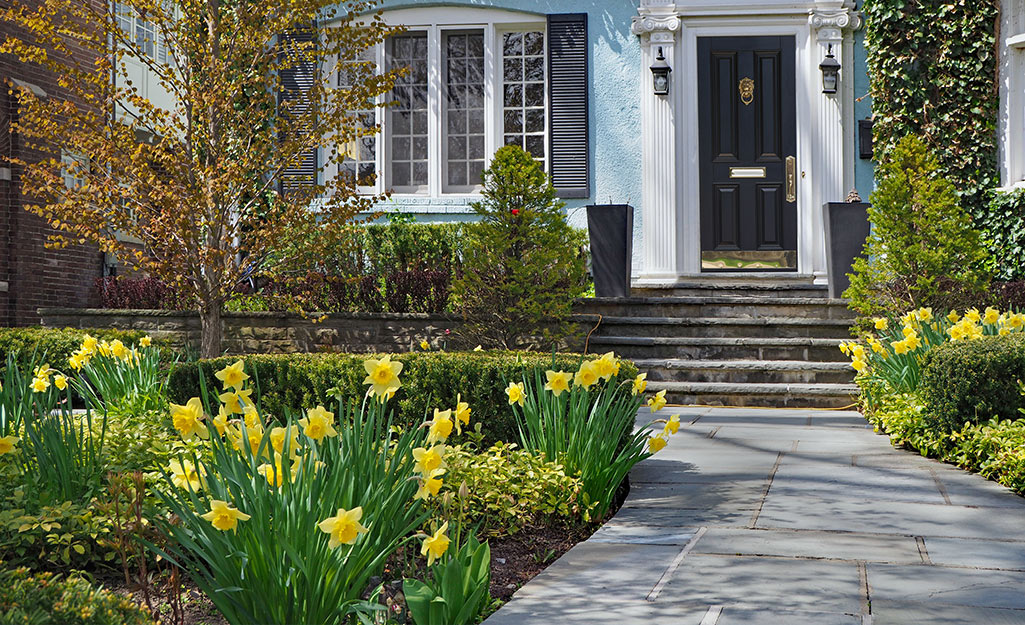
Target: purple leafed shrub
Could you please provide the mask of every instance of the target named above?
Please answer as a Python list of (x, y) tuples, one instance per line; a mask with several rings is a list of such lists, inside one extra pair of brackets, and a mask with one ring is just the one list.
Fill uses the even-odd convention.
[(148, 309), (185, 310), (193, 307), (190, 301), (176, 290), (156, 278), (128, 278), (121, 276), (109, 276), (96, 279), (95, 285), (100, 297), (101, 307), (119, 309)]
[(393, 272), (388, 276), (385, 286), (385, 296), (390, 312), (440, 313), (444, 311), (449, 296), (450, 274), (446, 271), (419, 270)]

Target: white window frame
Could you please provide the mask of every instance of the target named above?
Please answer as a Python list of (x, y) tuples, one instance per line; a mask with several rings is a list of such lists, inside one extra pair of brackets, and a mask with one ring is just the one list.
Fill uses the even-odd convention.
[[(479, 197), (481, 186), (448, 190), (444, 177), (446, 164), (445, 160), (444, 93), (442, 57), (442, 34), (447, 31), (464, 32), (474, 30), (484, 30), (484, 48), (485, 166), (504, 143), (503, 112), (503, 92), (501, 43), (503, 34), (509, 32), (538, 31), (544, 34), (545, 56), (545, 165), (550, 161), (548, 138), (550, 121), (549, 80), (547, 63), (548, 47), (547, 18), (543, 15), (496, 9), (469, 7), (398, 8), (383, 13), (386, 24), (406, 26), (407, 32), (426, 32), (428, 41), (428, 184), (414, 193), (392, 192), (393, 199)], [(376, 180), (372, 187), (360, 187), (359, 192), (367, 194), (381, 194), (393, 188), (390, 181), (389, 136), (386, 120), (388, 110), (381, 106), (391, 98), (389, 94), (379, 98), (374, 120), (382, 129), (376, 136), (377, 145), (375, 166)], [(378, 67), (386, 67), (385, 44), (380, 44), (375, 51)], [(332, 180), (339, 174), (336, 162), (327, 173)]]
[(1020, 0), (1004, 1), (1002, 31), (1009, 34), (1004, 40), (1003, 57), (1000, 70), (1003, 79), (1001, 87), (1002, 149), (1002, 182), (1005, 189), (1025, 188), (1025, 9)]
[(70, 190), (77, 189), (85, 184), (85, 178), (73, 176), (70, 170), (73, 165), (82, 170), (81, 174), (90, 172), (90, 159), (86, 156), (82, 154), (61, 149), (61, 174), (65, 187)]

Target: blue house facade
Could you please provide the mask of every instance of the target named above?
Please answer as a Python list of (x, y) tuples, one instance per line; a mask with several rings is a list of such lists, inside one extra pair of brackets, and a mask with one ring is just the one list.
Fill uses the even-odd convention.
[[(702, 272), (786, 271), (825, 280), (826, 268), (821, 209), (823, 202), (843, 200), (853, 188), (866, 198), (872, 187), (872, 165), (859, 138), (859, 121), (871, 117), (859, 8), (851, 0), (606, 0), (482, 0), (451, 1), (385, 0), (384, 20), (408, 29), (373, 52), (381, 66), (411, 68), (392, 94), (398, 105), (374, 112), (383, 133), (348, 149), (350, 170), (377, 175), (373, 191), (392, 191), (385, 209), (410, 213), (425, 221), (470, 220), (481, 172), (496, 149), (508, 143), (522, 146), (546, 167), (565, 202), (572, 224), (584, 226), (586, 204), (629, 204), (635, 207), (633, 275), (636, 285), (665, 285)], [(831, 56), (840, 65), (836, 85), (829, 84), (820, 66)], [(668, 86), (655, 85), (652, 65), (670, 68)]]

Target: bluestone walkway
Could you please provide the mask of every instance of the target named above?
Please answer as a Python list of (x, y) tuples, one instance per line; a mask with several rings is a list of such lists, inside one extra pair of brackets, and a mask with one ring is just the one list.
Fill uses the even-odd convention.
[(516, 593), (512, 600), (486, 621), (486, 625), (554, 624), (685, 625), (1025, 624), (1025, 501), (999, 485), (951, 466), (895, 449), (856, 412), (705, 408), (664, 409), (661, 416), (680, 414), (684, 425), (666, 449), (633, 469), (629, 497), (617, 515), (589, 539), (579, 544)]

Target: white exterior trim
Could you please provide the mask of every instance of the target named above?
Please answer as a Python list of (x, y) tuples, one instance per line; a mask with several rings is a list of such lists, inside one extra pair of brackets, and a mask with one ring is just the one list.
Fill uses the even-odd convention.
[(1000, 100), (998, 152), (1002, 187), (1007, 190), (1025, 187), (1025, 5), (1019, 0), (1004, 0), (1001, 15), (1000, 32), (1007, 35), (1001, 48), (999, 62), (999, 84)]
[[(816, 282), (825, 283), (826, 265), (821, 206), (826, 201), (842, 201), (854, 180), (855, 137), (853, 80), (849, 68), (854, 67), (851, 30), (860, 26), (860, 16), (851, 10), (853, 4), (844, 0), (805, 1), (761, 0), (673, 3), (666, 0), (643, 0), (632, 31), (642, 38), (642, 73), (646, 78), (659, 45), (673, 69), (670, 96), (654, 96), (648, 79), (641, 81), (644, 183), (642, 234), (643, 264), (636, 284), (667, 284), (701, 271), (698, 94), (696, 89), (698, 37), (711, 36), (777, 35), (795, 37), (798, 187), (798, 274), (814, 275)], [(839, 92), (833, 96), (822, 95), (819, 65), (830, 43), (842, 65)]]

